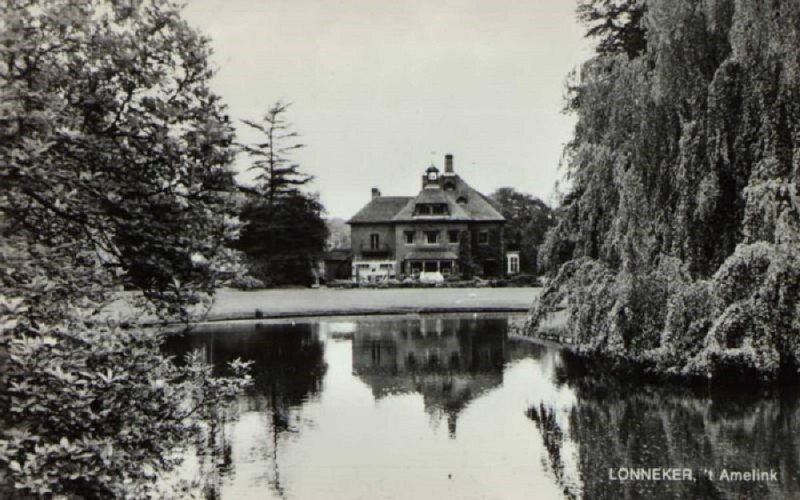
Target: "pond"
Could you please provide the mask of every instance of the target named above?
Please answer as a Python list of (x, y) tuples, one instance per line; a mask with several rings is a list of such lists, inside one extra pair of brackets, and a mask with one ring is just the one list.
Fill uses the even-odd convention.
[(648, 386), (633, 381), (607, 380), (587, 372), (566, 353), (510, 335), (510, 326), (519, 316), (468, 316), (343, 318), (273, 323), (233, 323), (211, 326), (171, 339), (164, 348), (174, 355), (200, 348), (219, 370), (236, 357), (254, 361), (255, 388), (239, 403), (238, 418), (220, 430), (215, 452), (187, 465), (208, 479), (208, 498), (237, 499), (430, 498), (487, 499), (612, 498), (800, 498), (800, 426), (797, 391), (741, 395)]

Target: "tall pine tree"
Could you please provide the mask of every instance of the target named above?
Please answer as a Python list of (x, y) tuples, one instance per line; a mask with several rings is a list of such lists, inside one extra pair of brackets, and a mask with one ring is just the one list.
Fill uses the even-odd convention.
[(313, 269), (316, 259), (323, 253), (328, 233), (323, 217), (324, 208), (316, 196), (303, 192), (301, 188), (313, 180), (313, 176), (303, 173), (291, 155), (304, 146), (296, 141), (299, 135), (294, 131), (285, 116), (289, 107), (287, 103), (277, 102), (266, 113), (261, 122), (244, 120), (245, 124), (259, 133), (261, 140), (253, 144), (243, 145), (242, 149), (254, 160), (249, 170), (256, 171), (256, 186), (244, 189), (249, 198), (240, 216), (245, 225), (235, 246), (249, 256), (251, 274), (268, 285), (309, 285), (314, 279)]

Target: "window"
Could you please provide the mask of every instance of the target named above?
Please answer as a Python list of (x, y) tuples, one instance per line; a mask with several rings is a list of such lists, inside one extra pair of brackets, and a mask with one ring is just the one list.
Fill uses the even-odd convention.
[(428, 365), (433, 366), (438, 366), (440, 362), (440, 353), (438, 348), (432, 348), (427, 350)]
[(463, 196), (461, 196), (456, 199), (457, 203), (462, 205), (467, 203), (467, 198)]
[(478, 240), (479, 244), (484, 245), (485, 245), (489, 243), (489, 235), (488, 231), (481, 231), (478, 236)]
[(370, 248), (374, 250), (379, 248), (380, 240), (380, 235), (376, 233), (374, 233), (370, 235)]
[(459, 242), (459, 231), (457, 230), (449, 230), (448, 233), (448, 239), (449, 243), (454, 244), (455, 244)]
[(438, 171), (434, 170), (429, 170), (427, 176), (429, 181), (436, 181), (438, 178)]
[(390, 263), (384, 263), (379, 265), (379, 268), (382, 269), (386, 270), (387, 269), (393, 269), (394, 267), (394, 265)]
[(438, 243), (439, 235), (439, 231), (425, 231), (425, 242), (428, 244), (434, 244)]
[(455, 185), (453, 182), (449, 181), (445, 183), (443, 187), (444, 187), (445, 191), (454, 191), (455, 189)]
[(365, 264), (361, 263), (356, 265), (356, 268), (360, 270), (369, 270), (370, 267), (369, 264)]
[(381, 359), (381, 345), (377, 342), (371, 342), (371, 356), (373, 365), (380, 365)]
[(519, 272), (519, 256), (517, 255), (509, 255), (509, 259), (508, 272), (511, 274), (515, 274)]
[(431, 211), (430, 210), (430, 206), (426, 204), (418, 204), (416, 207), (416, 214), (419, 215), (430, 215)]
[(415, 231), (404, 231), (404, 238), (405, 244), (409, 245), (414, 243), (415, 237)]
[(433, 214), (438, 215), (448, 214), (447, 205), (445, 204), (437, 204), (432, 206), (432, 210)]

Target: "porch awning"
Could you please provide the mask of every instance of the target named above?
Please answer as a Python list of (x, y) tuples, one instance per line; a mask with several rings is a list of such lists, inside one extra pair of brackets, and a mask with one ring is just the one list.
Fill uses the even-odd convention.
[(437, 260), (441, 261), (448, 260), (459, 260), (456, 254), (450, 251), (442, 250), (437, 250), (435, 251), (413, 251), (406, 255), (404, 260), (408, 261), (413, 260), (423, 261), (424, 260)]

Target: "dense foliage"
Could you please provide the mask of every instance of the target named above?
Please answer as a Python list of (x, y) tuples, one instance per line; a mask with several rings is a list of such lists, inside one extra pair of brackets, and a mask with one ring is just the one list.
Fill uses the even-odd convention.
[(165, 319), (186, 318), (189, 306), (203, 301), (214, 286), (218, 267), (227, 254), (220, 244), (237, 229), (227, 214), (231, 184), (232, 131), (219, 100), (210, 90), (209, 43), (182, 20), (179, 7), (168, 0), (145, 0), (140, 2), (45, 0), (9, 0), (0, 5), (0, 315), (0, 497), (11, 486), (20, 494), (108, 497), (143, 496), (155, 488), (155, 479), (175, 465), (175, 452), (197, 428), (200, 417), (212, 417), (214, 403), (237, 393), (246, 383), (240, 364), (231, 379), (214, 379), (197, 358), (181, 368), (159, 353), (163, 331), (138, 327), (136, 316), (122, 320), (109, 311), (109, 304), (123, 296), (136, 297), (143, 310)]
[(267, 111), (261, 122), (245, 121), (245, 124), (259, 132), (261, 139), (257, 144), (242, 146), (243, 150), (254, 159), (250, 169), (257, 172), (255, 187), (245, 189), (247, 199), (240, 214), (243, 225), (240, 237), (234, 246), (247, 255), (251, 275), (265, 284), (273, 286), (290, 285), (310, 285), (315, 279), (313, 272), (316, 261), (325, 249), (328, 231), (323, 215), (324, 209), (317, 196), (304, 192), (300, 189), (314, 178), (302, 172), (300, 166), (292, 161), (292, 153), (304, 146), (295, 142), (298, 134), (292, 130), (285, 116), (289, 106), (279, 101)]
[(275, 286), (288, 285), (310, 285), (314, 280), (313, 269), (317, 260), (324, 252), (328, 231), (323, 215), (323, 207), (314, 196), (303, 193), (296, 192), (282, 195), (272, 203), (265, 203), (262, 198), (255, 198), (245, 206), (240, 216), (244, 224), (235, 247), (247, 254), (250, 274), (267, 285)]
[(577, 10), (578, 18), (589, 26), (588, 36), (600, 38), (595, 51), (600, 54), (612, 54), (625, 53), (628, 57), (633, 58), (642, 54), (646, 48), (647, 43), (646, 30), (644, 26), (644, 18), (647, 6), (645, 0), (579, 0)]
[(505, 250), (520, 250), (520, 271), (533, 274), (538, 273), (538, 249), (543, 242), (547, 231), (554, 223), (554, 217), (551, 208), (541, 200), (531, 195), (519, 192), (509, 187), (504, 187), (496, 190), (490, 196), (506, 220), (504, 227), (503, 238)]
[[(800, 334), (800, 276), (797, 271), (800, 228), (800, 4), (790, 0), (763, 2), (755, 0), (663, 0), (641, 4), (647, 45), (636, 55), (625, 49), (601, 51), (582, 66), (579, 80), (570, 87), (568, 106), (579, 118), (567, 152), (571, 190), (565, 197), (557, 227), (547, 235), (542, 259), (555, 277), (531, 314), (534, 325), (559, 304), (567, 304), (570, 332), (581, 347), (629, 359), (644, 360), (663, 371), (712, 376), (723, 368), (752, 369), (769, 378), (799, 365), (795, 340)], [(607, 1), (590, 2), (601, 8)]]

